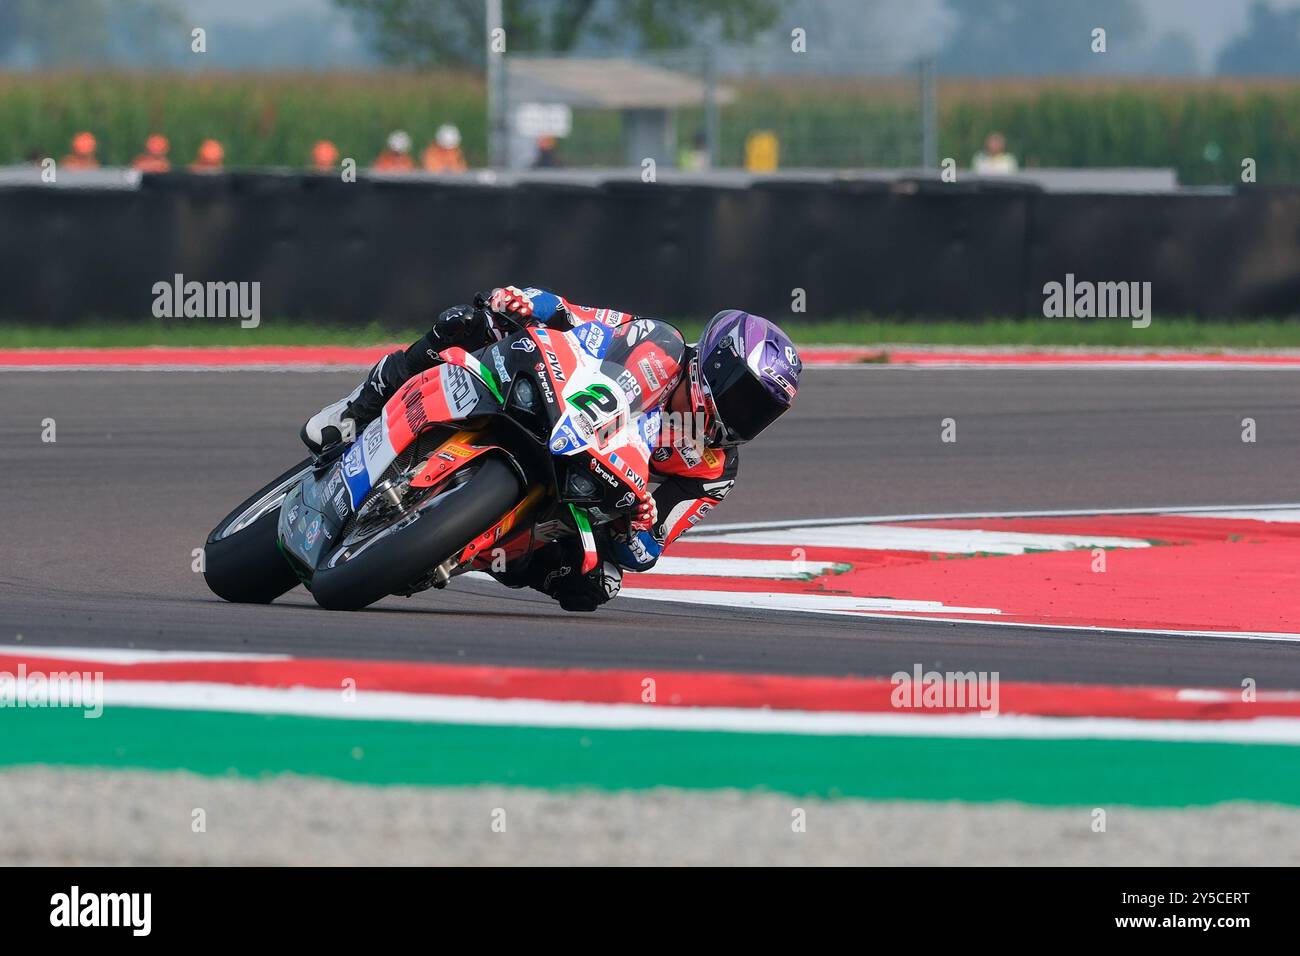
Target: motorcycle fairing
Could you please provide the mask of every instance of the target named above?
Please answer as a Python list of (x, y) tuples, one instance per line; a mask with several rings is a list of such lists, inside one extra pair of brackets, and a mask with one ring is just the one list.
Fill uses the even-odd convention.
[(410, 483), (412, 487), (429, 487), (444, 480), (464, 465), (498, 446), (473, 444), (474, 434), (470, 432), (459, 432), (450, 438), (433, 454), (428, 458), (421, 469), (412, 479)]
[(399, 453), (405, 450), (425, 428), (432, 424), (455, 422), (497, 411), (501, 404), (499, 390), (488, 369), (461, 349), (452, 349), (443, 354), (447, 362), (429, 369), (407, 381), (386, 403), (380, 416), (371, 422), (343, 456), (341, 464), (353, 510), (357, 507)]
[(343, 523), (352, 512), (351, 502), (347, 500), (341, 461), (335, 463), (323, 475), (309, 474), (287, 494), (281, 508), (278, 529), (278, 538), (281, 548), (297, 561), (309, 568), (315, 568), (325, 551), (334, 540)]
[(593, 321), (578, 324), (574, 327), (573, 332), (585, 352), (592, 357), (599, 360), (604, 358), (613, 339), (613, 330), (602, 323)]
[[(597, 487), (603, 490), (603, 503), (615, 511), (631, 507), (647, 491), (650, 447), (645, 437), (647, 426), (640, 401), (618, 381), (606, 373), (606, 365), (583, 350), (574, 348), (570, 337), (534, 327), (527, 332), (536, 340), (541, 358), (533, 367), (537, 375), (548, 377), (565, 409), (553, 428), (550, 439), (551, 453), (568, 457), (587, 454), (587, 469), (597, 480)], [(658, 410), (652, 409), (654, 434), (658, 432)]]

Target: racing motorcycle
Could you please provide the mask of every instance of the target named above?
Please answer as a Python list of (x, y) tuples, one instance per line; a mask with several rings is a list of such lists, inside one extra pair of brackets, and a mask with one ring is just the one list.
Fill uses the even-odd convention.
[(599, 563), (596, 536), (603, 527), (626, 521), (647, 489), (650, 453), (661, 426), (660, 402), (675, 380), (685, 345), (680, 331), (661, 321), (639, 319), (616, 327), (594, 320), (567, 330), (526, 326), (474, 355), (455, 347), (441, 353), (442, 362), (406, 382), (362, 432), (289, 469), (228, 514), (210, 533), (204, 549), (204, 576), (213, 593), (232, 602), (269, 603), (301, 582), (324, 609), (358, 610), (390, 595), (408, 595), (445, 586), (455, 576), (473, 570), (501, 570), (560, 537), (580, 538), (584, 573)]

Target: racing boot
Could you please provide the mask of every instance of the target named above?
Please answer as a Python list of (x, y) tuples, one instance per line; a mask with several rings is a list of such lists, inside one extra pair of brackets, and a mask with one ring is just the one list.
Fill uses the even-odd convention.
[(310, 418), (301, 429), (300, 438), (314, 455), (320, 455), (324, 449), (337, 443), (353, 441), (366, 426), (377, 417), (388, 399), (407, 380), (405, 354), (400, 350), (383, 357), (369, 371), (365, 379), (347, 396), (326, 406)]
[(337, 442), (349, 442), (378, 416), (387, 400), (411, 377), (440, 363), (439, 352), (454, 346), (473, 352), (499, 337), (494, 331), (484, 310), (478, 303), (482, 296), (476, 298), (476, 306), (462, 305), (450, 308), (441, 313), (427, 333), (405, 350), (398, 350), (384, 357), (369, 370), (365, 380), (346, 396), (322, 409), (308, 420), (301, 430), (301, 439), (314, 454), (320, 455), (323, 449)]

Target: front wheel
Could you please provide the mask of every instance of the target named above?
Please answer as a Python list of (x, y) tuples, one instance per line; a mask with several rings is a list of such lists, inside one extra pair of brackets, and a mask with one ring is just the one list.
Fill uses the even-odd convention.
[(278, 540), (278, 527), (281, 505), (288, 492), (312, 470), (312, 459), (307, 459), (286, 471), (247, 499), (226, 516), (211, 532), (204, 547), (204, 578), (215, 595), (235, 603), (269, 603), (296, 586), (299, 580), (280, 550)]
[(399, 514), (389, 514), (379, 523), (356, 523), (313, 576), (309, 587), (319, 606), (334, 610), (359, 610), (389, 595), (405, 591), (427, 577), (432, 569), (446, 561), (490, 528), (518, 503), (523, 493), (522, 482), (511, 465), (491, 454), (468, 466), (455, 484), (434, 488), (431, 496)]

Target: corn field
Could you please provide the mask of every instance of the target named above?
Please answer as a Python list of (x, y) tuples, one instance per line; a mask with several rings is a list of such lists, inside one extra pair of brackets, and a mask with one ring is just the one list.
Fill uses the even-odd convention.
[[(145, 137), (156, 130), (170, 137), (173, 162), (188, 163), (205, 137), (222, 141), (228, 166), (304, 166), (317, 139), (333, 140), (342, 154), (367, 165), (392, 129), (407, 129), (419, 151), (443, 122), (458, 124), (469, 164), (482, 166), (487, 156), (484, 84), (480, 77), (458, 73), (389, 72), (313, 74), (0, 74), (0, 164), (18, 162), (35, 155), (63, 156), (74, 133), (85, 128), (96, 134), (101, 162), (123, 165), (141, 150)], [(1240, 180), (1243, 159), (1253, 159), (1260, 183), (1300, 182), (1300, 81), (1258, 80), (1192, 81), (1060, 79), (1004, 81), (941, 81), (939, 153), (965, 166), (989, 130), (1001, 130), (1024, 166), (1173, 166), (1186, 184), (1228, 183)], [(920, 162), (918, 97), (908, 83), (841, 79), (814, 81), (799, 79), (736, 83), (736, 100), (721, 112), (720, 142), (723, 165), (740, 165), (746, 136), (756, 129), (772, 129), (780, 136), (782, 167), (913, 166)], [(617, 115), (576, 109), (572, 136), (560, 148), (564, 161), (573, 165), (619, 165), (623, 160)], [(676, 118), (680, 143), (689, 143), (703, 124), (703, 110), (681, 110)]]

